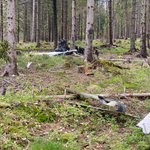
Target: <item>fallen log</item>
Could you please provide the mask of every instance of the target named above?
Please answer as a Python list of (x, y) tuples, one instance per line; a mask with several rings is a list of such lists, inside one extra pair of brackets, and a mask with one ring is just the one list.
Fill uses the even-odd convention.
[[(104, 96), (109, 97), (111, 97), (109, 96), (114, 97), (126, 98), (129, 97), (140, 97), (138, 98), (143, 97), (150, 97), (150, 93), (131, 93), (127, 94), (129, 93), (125, 93), (123, 94), (101, 94), (99, 95), (106, 97)], [(95, 94), (98, 95), (100, 94)]]

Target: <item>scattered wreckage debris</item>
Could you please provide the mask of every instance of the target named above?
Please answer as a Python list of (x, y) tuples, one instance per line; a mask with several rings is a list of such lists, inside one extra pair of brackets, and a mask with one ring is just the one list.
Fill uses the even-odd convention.
[(150, 112), (144, 119), (137, 124), (138, 127), (141, 127), (144, 134), (149, 134), (150, 132)]
[[(59, 43), (57, 47), (54, 51), (55, 52), (64, 52), (69, 51), (67, 52), (71, 51), (67, 44), (66, 40), (62, 39), (58, 41), (60, 42)], [(77, 49), (76, 53), (84, 55), (84, 48), (76, 46), (75, 47), (76, 51)], [(68, 52), (67, 54), (69, 54)], [(71, 54), (71, 53), (70, 52), (70, 54)]]
[(69, 50), (71, 51), (58, 52), (52, 52), (40, 53), (36, 53), (30, 52), (30, 54), (37, 55), (49, 55), (51, 57), (61, 55), (69, 55), (74, 53), (72, 52), (77, 52), (77, 50)]
[(118, 110), (116, 111), (120, 112), (125, 113), (126, 109), (125, 111), (125, 106), (118, 101), (119, 100), (115, 98), (105, 97), (99, 96), (94, 94), (90, 94), (86, 93), (73, 90), (69, 89), (61, 88), (57, 88), (60, 90), (64, 90), (69, 93), (76, 94), (81, 97), (94, 99), (99, 101), (105, 105), (115, 107), (113, 106), (118, 106)]
[(67, 44), (66, 40), (62, 39), (59, 41), (59, 43), (56, 49), (55, 49), (51, 52), (33, 52), (35, 53), (31, 52), (30, 51), (31, 54), (38, 55), (48, 55), (52, 57), (52, 56), (63, 55), (70, 55), (75, 53), (79, 54), (84, 55), (84, 48), (76, 46), (75, 49), (76, 50), (70, 50), (70, 49)]

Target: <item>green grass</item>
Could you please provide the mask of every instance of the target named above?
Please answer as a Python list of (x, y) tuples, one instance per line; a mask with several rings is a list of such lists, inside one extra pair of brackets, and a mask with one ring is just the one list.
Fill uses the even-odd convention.
[(29, 150), (77, 150), (77, 148), (73, 148), (72, 146), (72, 148), (66, 147), (62, 144), (55, 141), (50, 140), (46, 140), (38, 139), (33, 143), (32, 142)]
[[(19, 72), (24, 73), (26, 76), (18, 76), (13, 79), (9, 78), (5, 78), (9, 81), (14, 80), (20, 85), (17, 87), (7, 86), (8, 90), (5, 97), (0, 95), (0, 102), (6, 102), (14, 105), (9, 108), (1, 108), (0, 113), (0, 147), (5, 150), (14, 149), (26, 149), (30, 142), (29, 150), (62, 150), (97, 149), (105, 149), (116, 150), (121, 149), (126, 150), (141, 149), (148, 149), (150, 144), (150, 135), (143, 135), (141, 129), (136, 127), (136, 125), (141, 119), (137, 120), (133, 120), (119, 116), (115, 117), (107, 114), (103, 115), (102, 112), (89, 108), (87, 109), (70, 105), (70, 101), (66, 100), (64, 101), (59, 99), (44, 97), (47, 95), (63, 95), (65, 91), (60, 91), (57, 87), (71, 86), (69, 88), (93, 94), (110, 93), (124, 93), (124, 88), (126, 93), (150, 93), (150, 68), (143, 68), (139, 62), (134, 62), (130, 64), (122, 64), (122, 62), (116, 62), (118, 65), (130, 67), (130, 70), (118, 69), (115, 67), (105, 67), (105, 71), (102, 72), (100, 67), (96, 70), (89, 70), (89, 72), (93, 72), (95, 76), (87, 76), (77, 73), (76, 66), (85, 65), (82, 59), (74, 56), (61, 56), (51, 57), (44, 55), (38, 56), (26, 53), (22, 53), (22, 55), (17, 55)], [(149, 99), (128, 98), (130, 99), (119, 99), (126, 107), (127, 113), (138, 116), (144, 117), (150, 110)], [(123, 53), (129, 50), (129, 40), (122, 40), (120, 47), (114, 48), (100, 48), (101, 55), (109, 58), (110, 55), (117, 57), (117, 55), (123, 55)], [(86, 105), (92, 104), (94, 106), (108, 109), (108, 107), (99, 103), (101, 102), (88, 99), (77, 99), (72, 100), (76, 102)], [(24, 65), (28, 62), (33, 62), (35, 69), (27, 70)], [(98, 47), (101, 45), (100, 40), (95, 40), (93, 45)], [(84, 47), (85, 43), (83, 42), (77, 41), (75, 45)], [(26, 46), (34, 47), (36, 43), (22, 43)], [(67, 70), (65, 70), (64, 64), (67, 62), (72, 66)], [(3, 60), (0, 60), (1, 66), (4, 67), (5, 63)], [(44, 41), (41, 45), (43, 48), (48, 44)], [(139, 45), (139, 39), (137, 39), (136, 44)], [(50, 68), (53, 72), (48, 72)], [(114, 110), (117, 108), (109, 108)], [(92, 84), (95, 87), (92, 89)]]

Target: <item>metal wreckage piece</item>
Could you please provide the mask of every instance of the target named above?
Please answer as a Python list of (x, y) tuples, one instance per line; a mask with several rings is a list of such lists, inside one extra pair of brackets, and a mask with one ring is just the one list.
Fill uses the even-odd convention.
[(105, 105), (114, 107), (117, 106), (118, 106), (118, 110), (116, 111), (124, 113), (126, 112), (125, 106), (118, 101), (118, 99), (114, 98), (107, 97), (103, 97), (99, 95), (91, 94), (86, 93), (73, 90), (69, 89), (63, 89), (67, 91), (66, 92), (77, 94), (81, 96), (81, 97), (90, 98), (98, 100)]

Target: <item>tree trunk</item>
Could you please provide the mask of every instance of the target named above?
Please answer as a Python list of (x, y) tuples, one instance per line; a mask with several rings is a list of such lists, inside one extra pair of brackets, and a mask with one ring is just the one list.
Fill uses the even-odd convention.
[(7, 3), (7, 29), (6, 27), (7, 31), (7, 40), (10, 46), (10, 49), (9, 56), (11, 59), (11, 61), (9, 61), (6, 63), (6, 67), (4, 73), (3, 72), (2, 76), (9, 75), (7, 76), (17, 75), (17, 64), (16, 51), (16, 47), (15, 32), (15, 0), (8, 0)]
[(139, 53), (140, 57), (146, 58), (148, 56), (146, 48), (146, 0), (142, 0), (141, 3), (141, 21), (140, 36), (141, 36), (140, 41), (140, 55)]
[(112, 36), (112, 7), (111, 6), (112, 2), (113, 1), (109, 0), (109, 44), (112, 45), (113, 45)]
[(76, 32), (76, 0), (72, 0), (72, 24), (71, 37), (71, 43), (70, 48), (71, 50), (75, 49), (75, 44), (76, 34), (75, 36)]
[(136, 0), (136, 4), (135, 15), (135, 39), (136, 41), (137, 33), (137, 26), (138, 22), (137, 24), (138, 20), (138, 7), (137, 6), (138, 0)]
[(122, 22), (120, 18), (119, 29), (119, 39), (121, 39), (122, 27)]
[(25, 7), (24, 20), (24, 37), (23, 42), (27, 42), (27, 1), (25, 1)]
[(34, 28), (35, 14), (35, 0), (33, 0), (33, 4), (32, 17), (32, 21), (31, 34), (31, 42), (33, 42), (34, 36)]
[(80, 32), (81, 36), (80, 40), (82, 41), (83, 39), (83, 13), (81, 16), (81, 34)]
[(64, 4), (64, 0), (61, 0), (61, 25), (60, 34), (60, 38), (63, 39), (63, 35), (64, 29), (63, 31), (64, 27), (64, 6), (63, 8)]
[(78, 39), (80, 42), (80, 21), (81, 23), (80, 19), (80, 15), (79, 13), (78, 24)]
[(147, 36), (148, 41), (147, 44), (148, 48), (150, 48), (149, 40), (150, 36), (150, 0), (148, 0), (148, 20), (147, 25), (148, 23), (147, 31), (148, 29)]
[(49, 10), (48, 12), (49, 8), (49, 0), (47, 0), (47, 4), (46, 15), (46, 25), (45, 38), (46, 42), (50, 41), (49, 40)]
[(41, 38), (43, 42), (44, 40), (44, 30), (45, 32), (44, 23), (44, 6), (42, 4), (42, 29)]
[(1, 0), (1, 31), (2, 41), (3, 43), (3, 0)]
[(86, 26), (87, 24), (86, 29), (86, 42), (85, 46), (84, 61), (87, 62), (92, 62), (94, 58), (93, 57), (93, 44), (92, 46), (93, 42), (94, 26), (93, 22), (94, 24), (94, 0), (87, 0), (87, 21)]
[(53, 0), (53, 8), (54, 20), (53, 24), (54, 32), (54, 50), (57, 46), (58, 35), (57, 28), (57, 0)]
[(64, 28), (64, 38), (67, 42), (68, 38), (67, 36), (68, 28), (67, 24), (68, 20), (68, 0), (66, 0), (65, 3), (65, 15)]
[(132, 19), (131, 32), (131, 39), (130, 50), (131, 52), (135, 52), (136, 51), (135, 46), (135, 22), (136, 24), (135, 19), (136, 5), (136, 0), (133, 0), (132, 5)]
[[(127, 11), (128, 7), (127, 4), (127, 0), (125, 2), (125, 40), (127, 40), (127, 15), (128, 17)], [(133, 0), (133, 1), (134, 1), (135, 0)]]
[(85, 15), (84, 22), (84, 38), (86, 41), (86, 20), (87, 16), (86, 18), (86, 12), (83, 14)]
[(20, 39), (19, 37), (20, 31), (20, 26), (19, 28), (20, 22), (20, 18), (19, 5), (19, 0), (18, 1), (18, 31), (17, 38), (18, 36), (17, 40), (18, 38), (18, 44)]
[(40, 32), (39, 28), (40, 20), (40, 9), (39, 11), (40, 7), (40, 0), (37, 0), (37, 15), (36, 13), (37, 17), (37, 18), (36, 22), (37, 20), (36, 27), (36, 47), (40, 47)]

